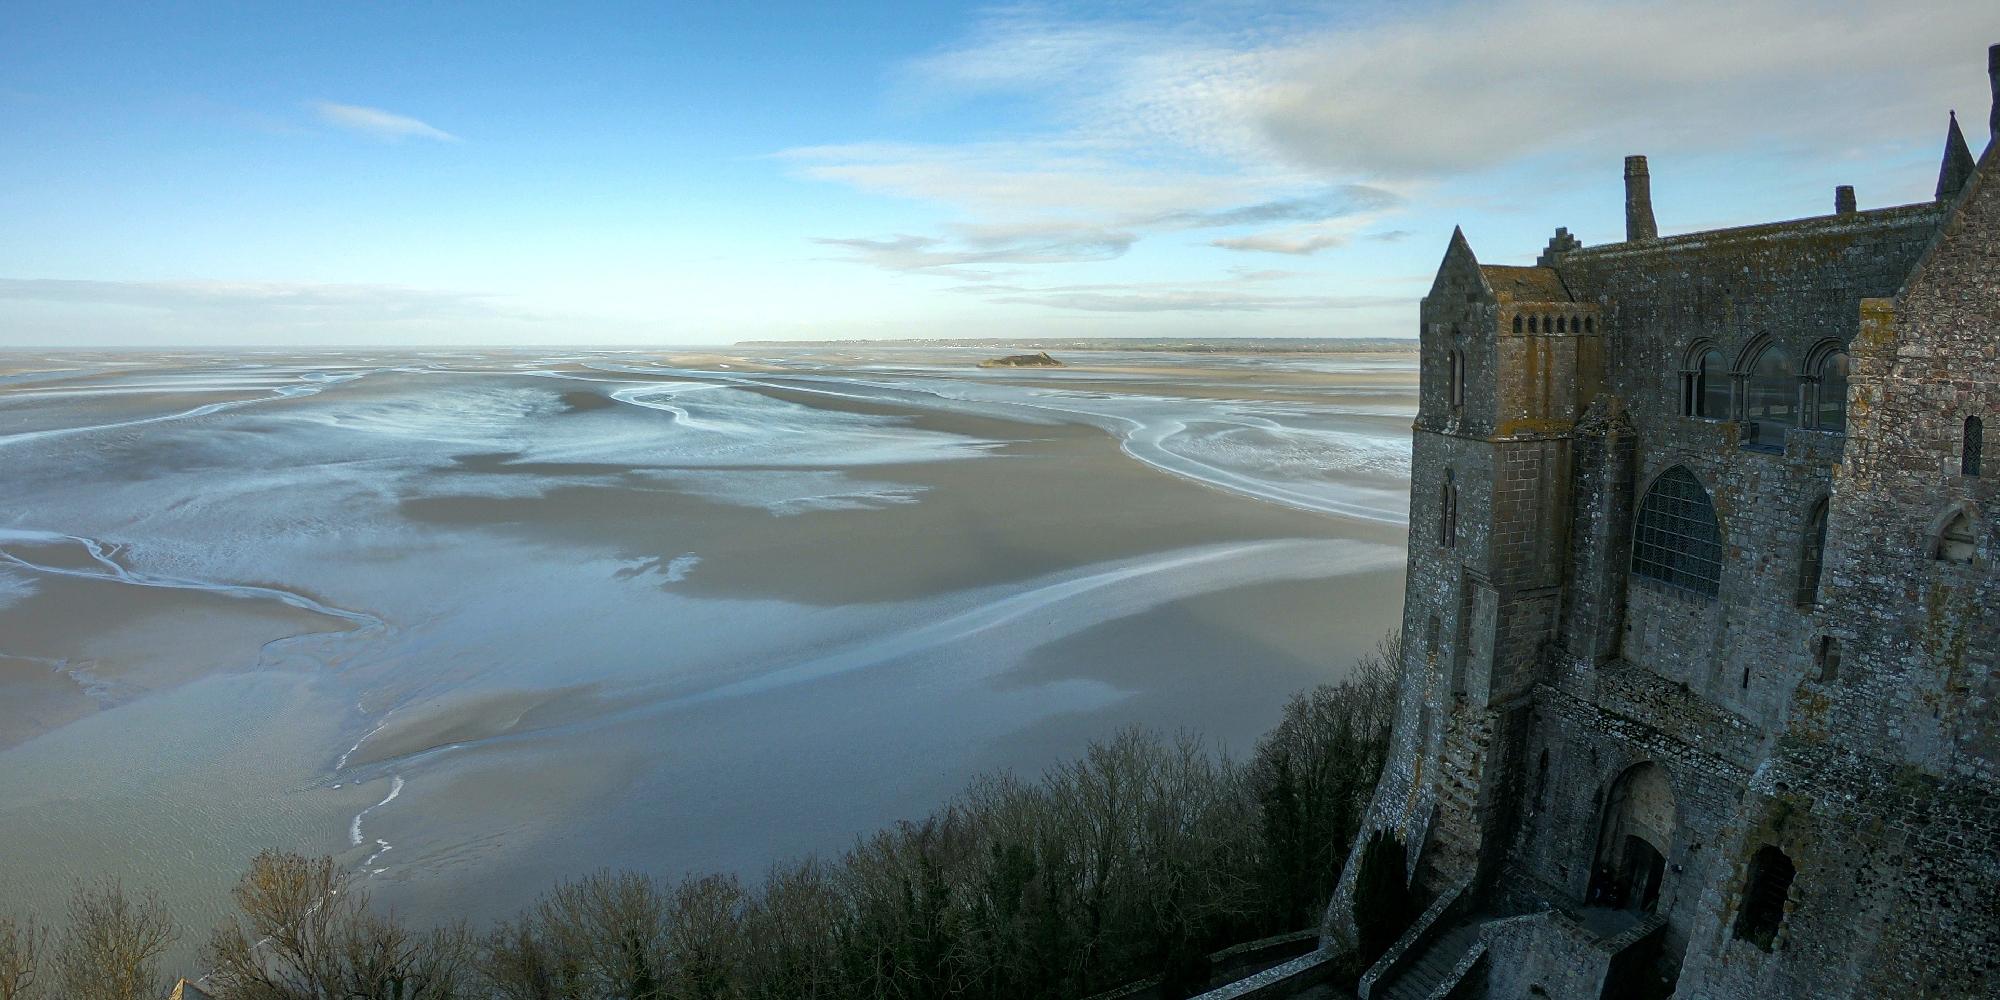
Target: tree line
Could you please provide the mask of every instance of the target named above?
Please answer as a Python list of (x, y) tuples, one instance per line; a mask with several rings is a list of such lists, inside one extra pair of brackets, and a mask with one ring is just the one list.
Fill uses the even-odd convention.
[[(1393, 635), (1341, 682), (1299, 693), (1246, 762), (1232, 761), (1195, 737), (1126, 730), (1028, 782), (1006, 775), (980, 778), (930, 816), (875, 833), (839, 856), (777, 864), (758, 885), (717, 874), (669, 881), (634, 872), (602, 872), (559, 884), (512, 919), (478, 931), (464, 923), (419, 929), (370, 906), (365, 885), (330, 859), (270, 851), (255, 858), (234, 891), (237, 912), (205, 941), (203, 990), (227, 1000), (1069, 1000), (1157, 976), (1163, 996), (1187, 996), (1207, 987), (1207, 954), (1234, 942), (1315, 926), (1336, 882), (1386, 755), (1398, 657)], [(183, 935), (159, 895), (103, 882), (77, 885), (66, 920), (51, 924), (0, 915), (0, 1000), (157, 1000), (166, 990), (160, 955)]]

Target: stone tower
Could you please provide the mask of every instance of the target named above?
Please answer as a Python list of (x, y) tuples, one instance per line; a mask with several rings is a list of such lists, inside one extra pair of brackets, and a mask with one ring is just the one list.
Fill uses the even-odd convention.
[[(1829, 216), (1660, 238), (1645, 157), (1626, 159), (1626, 239), (1587, 247), (1562, 230), (1532, 267), (1483, 265), (1455, 231), (1420, 311), (1421, 401), (1413, 432), (1411, 527), (1398, 706), (1390, 754), (1363, 831), (1391, 830), (1409, 846), (1409, 882), (1429, 908), (1361, 980), (1363, 996), (1441, 995), (1724, 998), (2000, 995), (2000, 620), (2000, 462), (1986, 457), (1985, 431), (2000, 415), (2000, 142), (1974, 161), (1954, 115), (1934, 201), (1863, 210), (1844, 186)], [(1327, 934), (1352, 941), (1354, 858), (1328, 911)], [(1987, 56), (2000, 128), (2000, 45)]]

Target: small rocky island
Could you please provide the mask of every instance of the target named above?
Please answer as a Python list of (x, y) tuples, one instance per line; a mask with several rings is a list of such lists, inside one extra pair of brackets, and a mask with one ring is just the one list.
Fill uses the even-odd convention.
[(1044, 351), (1038, 353), (1013, 355), (986, 360), (979, 363), (980, 368), (1021, 367), (1050, 368), (1064, 367), (1064, 363), (1054, 358)]

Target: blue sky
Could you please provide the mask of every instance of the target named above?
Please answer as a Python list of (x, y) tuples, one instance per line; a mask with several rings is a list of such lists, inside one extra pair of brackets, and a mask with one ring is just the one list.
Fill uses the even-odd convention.
[(724, 343), (747, 338), (970, 336), (1404, 336), (1454, 223), (1487, 262), (1528, 263), (1558, 224), (1593, 244), (1621, 237), (1621, 156), (1648, 153), (1663, 232), (1828, 212), (1835, 183), (1857, 184), (1864, 208), (1929, 197), (1949, 108), (1958, 108), (1975, 151), (1986, 142), (1985, 44), (2000, 40), (2000, 4), (1978, 3), (1681, 2), (1271, 5), (1204, 0), (1185, 4), (529, 5), (13, 4), (0, 17), (0, 345)]

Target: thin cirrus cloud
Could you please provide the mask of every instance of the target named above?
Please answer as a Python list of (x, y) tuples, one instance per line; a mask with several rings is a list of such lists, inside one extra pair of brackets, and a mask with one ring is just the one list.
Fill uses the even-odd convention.
[(413, 138), (447, 142), (460, 142), (460, 137), (418, 119), (377, 108), (326, 101), (316, 101), (311, 105), (321, 122), (349, 131), (379, 139), (392, 141)]
[[(1924, 0), (1920, 17), (1905, 4), (1803, 0), (1608, 0), (1594, 3), (1500, 0), (1392, 9), (1369, 18), (1318, 17), (1308, 12), (1218, 27), (1214, 4), (1166, 5), (1133, 17), (1091, 17), (1053, 6), (1015, 5), (989, 10), (961, 41), (902, 66), (898, 89), (931, 110), (997, 97), (1037, 103), (1050, 126), (1008, 139), (960, 143), (831, 145), (786, 151), (802, 176), (935, 205), (984, 225), (1017, 225), (1052, 216), (1142, 237), (1184, 229), (1234, 229), (1205, 242), (1213, 250), (1305, 256), (1365, 242), (1393, 243), (1408, 231), (1370, 228), (1437, 184), (1539, 158), (1558, 161), (1633, 149), (1668, 155), (1747, 150), (1823, 159), (1850, 155), (1860, 144), (1899, 142), (1935, 131), (1938, 94), (1961, 90), (1973, 102), (1983, 79), (1937, 53), (1976, 49), (1963, 39), (2000, 37), (2000, 7), (1987, 0)], [(851, 256), (858, 263), (922, 272), (902, 256), (869, 251)], [(1019, 255), (1013, 263), (1090, 263), (1109, 254)], [(924, 251), (944, 255), (978, 252), (932, 235)]]

